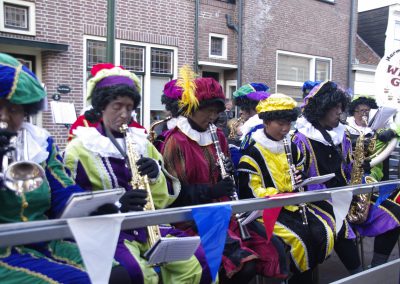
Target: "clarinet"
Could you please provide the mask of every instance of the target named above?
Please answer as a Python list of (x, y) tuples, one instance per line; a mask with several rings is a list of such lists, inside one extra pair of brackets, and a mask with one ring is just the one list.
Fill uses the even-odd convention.
[[(223, 152), (222, 151), (219, 140), (217, 134), (217, 128), (214, 124), (210, 123), (209, 125), (209, 129), (213, 143), (215, 147), (217, 156), (217, 161), (219, 168), (220, 166), (221, 175), (222, 179), (228, 177), (233, 181), (234, 185), (234, 190), (232, 196), (230, 196), (230, 199), (234, 201), (239, 201), (238, 194), (237, 194), (235, 181), (233, 176), (227, 173), (224, 162), (226, 158)], [(241, 221), (241, 217), (239, 213), (238, 212), (235, 216), (235, 217), (238, 223), (240, 234), (242, 240), (247, 240), (251, 238), (251, 237), (245, 225), (242, 225)]]
[[(288, 141), (286, 137), (283, 140), (284, 147), (287, 159), (289, 166), (289, 172), (293, 189), (294, 189), (298, 188), (299, 192), (304, 192), (304, 188), (302, 187), (296, 186), (295, 175), (295, 168), (293, 160), (293, 158), (291, 150), (291, 146)], [(307, 207), (305, 203), (300, 203), (299, 206), (302, 219), (303, 225), (308, 225), (308, 222), (306, 214), (307, 210)]]

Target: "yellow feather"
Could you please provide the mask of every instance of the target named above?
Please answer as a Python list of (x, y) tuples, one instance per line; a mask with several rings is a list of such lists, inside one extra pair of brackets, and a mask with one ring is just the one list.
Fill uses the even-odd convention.
[(182, 88), (183, 91), (181, 101), (180, 99), (179, 105), (181, 108), (185, 107), (185, 111), (184, 111), (183, 115), (187, 116), (197, 109), (199, 104), (198, 100), (195, 94), (196, 92), (196, 85), (195, 83), (196, 75), (189, 65), (185, 65), (179, 69), (179, 77), (177, 81), (177, 85)]

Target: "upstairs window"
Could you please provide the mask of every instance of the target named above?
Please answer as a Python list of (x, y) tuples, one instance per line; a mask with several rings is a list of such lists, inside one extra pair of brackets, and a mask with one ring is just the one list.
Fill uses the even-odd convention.
[(14, 33), (18, 34), (35, 35), (35, 3), (26, 1), (18, 0), (0, 0), (0, 31)]
[(223, 59), (227, 59), (227, 35), (210, 34), (209, 39), (209, 57), (212, 58)]

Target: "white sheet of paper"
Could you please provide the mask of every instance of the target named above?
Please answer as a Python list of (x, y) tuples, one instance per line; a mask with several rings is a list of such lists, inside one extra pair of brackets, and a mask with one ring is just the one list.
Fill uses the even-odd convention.
[(126, 191), (122, 188), (117, 188), (115, 189), (97, 191), (77, 193), (72, 194), (67, 203), (64, 210), (61, 214), (60, 218), (69, 218), (84, 217), (89, 216), (90, 213), (94, 211), (100, 206), (109, 203), (116, 203), (122, 196)]
[(114, 256), (121, 227), (121, 223), (124, 218), (123, 215), (106, 215), (87, 218), (75, 218), (67, 220), (69, 227), (77, 243), (86, 268), (86, 270), (92, 283), (101, 284), (108, 284)]
[(336, 222), (336, 234), (338, 234), (340, 230), (343, 225), (343, 222), (347, 215), (349, 210), (353, 195), (351, 191), (350, 190), (348, 191), (340, 191), (336, 192), (334, 191), (331, 193), (332, 203), (333, 208)]
[(328, 174), (319, 176), (311, 177), (306, 179), (298, 186), (296, 187), (299, 187), (313, 184), (317, 184), (324, 183), (328, 181), (334, 177), (336, 175), (333, 173)]
[(166, 238), (162, 238), (150, 249), (145, 253), (145, 257), (147, 258), (150, 265), (166, 263), (175, 261), (179, 261), (186, 260), (193, 256), (200, 243), (200, 237), (196, 236), (192, 237), (182, 237), (178, 238), (174, 237)]
[(77, 118), (74, 104), (65, 102), (53, 101), (50, 103), (51, 107), (52, 114), (53, 120), (53, 122), (57, 124), (73, 124), (76, 120)]
[(371, 120), (370, 124), (370, 128), (375, 131), (382, 128), (386, 127), (390, 118), (397, 112), (397, 109), (395, 108), (390, 107), (386, 106), (381, 106)]

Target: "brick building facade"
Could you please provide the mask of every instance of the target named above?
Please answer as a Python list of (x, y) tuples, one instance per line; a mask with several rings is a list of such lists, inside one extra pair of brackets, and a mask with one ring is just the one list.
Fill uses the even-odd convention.
[[(345, 86), (347, 82), (347, 72), (349, 48), (350, 13), (350, 1), (342, 0), (331, 1), (308, 0), (296, 1), (295, 6), (292, 0), (271, 1), (267, 0), (243, 0), (243, 21), (242, 60), (238, 62), (238, 17), (240, 10), (239, 1), (199, 0), (198, 41), (198, 66), (200, 74), (218, 79), (229, 97), (236, 87), (237, 69), (241, 68), (243, 84), (250, 81), (262, 81), (267, 83), (273, 92), (279, 91), (298, 97), (301, 84), (308, 79), (332, 79)], [(11, 53), (31, 66), (46, 86), (50, 103), (59, 85), (69, 85), (71, 93), (61, 95), (61, 102), (74, 103), (78, 115), (84, 107), (85, 83), (91, 65), (105, 61), (105, 46), (107, 27), (107, 0), (86, 1), (82, 0), (65, 1), (23, 0), (0, 0), (0, 23), (0, 52)], [(160, 99), (163, 85), (169, 80), (177, 77), (178, 68), (184, 64), (194, 65), (196, 56), (195, 39), (196, 0), (145, 0), (141, 1), (117, 0), (116, 5), (115, 28), (115, 62), (134, 72), (141, 78), (143, 87), (142, 104), (138, 112), (138, 120), (147, 127), (153, 119), (159, 119), (163, 114)], [(67, 136), (67, 128), (61, 124), (54, 124), (50, 108), (35, 120), (51, 132), (62, 148)]]

